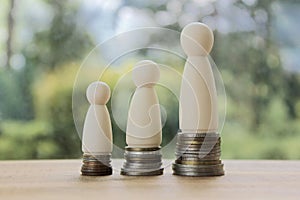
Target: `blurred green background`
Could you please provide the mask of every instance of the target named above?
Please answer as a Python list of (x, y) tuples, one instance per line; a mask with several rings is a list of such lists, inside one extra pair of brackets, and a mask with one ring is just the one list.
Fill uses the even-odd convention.
[[(300, 36), (300, 11), (300, 2), (295, 0), (228, 0), (224, 1), (204, 0), (160, 0), (146, 1), (124, 0), (68, 0), (64, 1), (56, 0), (2, 0), (0, 4), (0, 159), (37, 159), (60, 158), (78, 158), (82, 156), (80, 139), (74, 125), (72, 113), (72, 90), (76, 75), (82, 61), (95, 46), (116, 34), (136, 28), (150, 26), (170, 28), (179, 31), (190, 22), (199, 21), (206, 23), (215, 31), (215, 45), (211, 54), (222, 76), (227, 94), (227, 114), (222, 136), (223, 159), (300, 159)], [(158, 93), (168, 113), (168, 119), (163, 129), (164, 135), (163, 146), (175, 135), (178, 128), (178, 101), (163, 91)], [(121, 75), (119, 68), (110, 68), (104, 79), (112, 88)], [(125, 145), (124, 135), (113, 119), (114, 142), (121, 147)], [(184, 63), (177, 64), (178, 70), (182, 71)], [(128, 62), (124, 68), (129, 69), (132, 63)], [(170, 59), (170, 65), (174, 64)]]

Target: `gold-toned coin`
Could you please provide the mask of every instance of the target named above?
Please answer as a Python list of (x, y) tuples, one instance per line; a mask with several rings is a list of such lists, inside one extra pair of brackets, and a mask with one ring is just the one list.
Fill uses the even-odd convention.
[(187, 160), (177, 160), (174, 162), (178, 164), (189, 165), (212, 165), (221, 164), (221, 160), (205, 161), (201, 161), (189, 160), (185, 161)]

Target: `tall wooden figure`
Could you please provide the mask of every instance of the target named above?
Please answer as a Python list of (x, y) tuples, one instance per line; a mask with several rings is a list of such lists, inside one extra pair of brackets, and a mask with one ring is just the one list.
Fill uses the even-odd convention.
[[(218, 119), (217, 96), (215, 82), (211, 66), (208, 58), (209, 54), (212, 49), (214, 40), (213, 33), (209, 27), (202, 23), (191, 23), (184, 28), (181, 34), (181, 45), (184, 51), (187, 55), (187, 58), (183, 74), (181, 88), (179, 110), (179, 125), (180, 129), (178, 135), (178, 139), (176, 151), (177, 160), (173, 166), (174, 174), (189, 176), (212, 176), (224, 174), (223, 165), (219, 159), (220, 153), (220, 138), (218, 132)], [(190, 161), (191, 157), (193, 162), (186, 162), (186, 160)]]

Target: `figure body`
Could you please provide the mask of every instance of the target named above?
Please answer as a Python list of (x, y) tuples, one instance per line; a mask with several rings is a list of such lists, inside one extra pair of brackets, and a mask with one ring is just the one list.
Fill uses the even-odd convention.
[(82, 152), (95, 155), (106, 153), (112, 153), (112, 132), (110, 116), (106, 104), (110, 97), (110, 91), (109, 87), (106, 83), (97, 81), (93, 83), (88, 87), (87, 92), (87, 97), (91, 105), (90, 106), (86, 115), (83, 131), (82, 142)]
[(204, 132), (217, 132), (218, 126), (217, 97), (215, 83), (210, 63), (208, 57), (213, 45), (213, 33), (206, 25), (199, 23), (192, 23), (185, 27), (181, 35), (181, 45), (188, 57), (184, 69), (181, 87), (179, 111), (180, 129), (183, 132), (195, 132), (199, 133)]
[(126, 134), (126, 141), (129, 147), (156, 147), (160, 146), (162, 140), (161, 123), (161, 117), (159, 103), (158, 98), (156, 92), (154, 88), (155, 83), (159, 80), (159, 69), (156, 63), (149, 61), (145, 60), (137, 63), (133, 71), (133, 78), (134, 82), (137, 87), (133, 96), (130, 106), (128, 114), (128, 118)]

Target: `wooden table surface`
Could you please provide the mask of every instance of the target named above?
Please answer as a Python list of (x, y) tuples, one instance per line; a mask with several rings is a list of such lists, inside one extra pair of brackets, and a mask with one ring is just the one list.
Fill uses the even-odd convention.
[[(84, 177), (80, 175), (81, 160), (39, 160), (35, 161), (0, 161), (0, 200), (19, 199), (34, 199), (45, 200), (50, 199), (79, 200), (86, 200), (94, 198), (95, 200), (112, 199), (139, 199), (143, 200), (150, 199), (163, 199), (167, 200), (176, 199), (241, 199), (300, 199), (300, 161), (252, 161), (224, 160), (226, 175), (221, 177), (208, 177), (204, 178), (182, 177), (172, 175), (170, 166), (165, 169), (164, 175), (153, 177), (128, 177), (119, 175), (119, 168), (123, 160), (114, 160), (113, 163), (115, 170), (113, 176), (99, 177)], [(172, 161), (164, 161), (168, 164)]]

